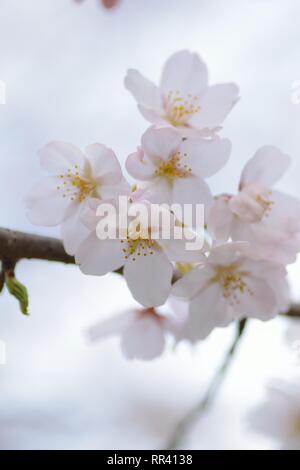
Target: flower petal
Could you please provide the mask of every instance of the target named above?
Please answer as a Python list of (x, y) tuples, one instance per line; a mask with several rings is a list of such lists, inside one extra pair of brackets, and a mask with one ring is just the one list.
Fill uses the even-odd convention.
[(172, 199), (173, 203), (184, 204), (204, 204), (205, 220), (207, 220), (208, 214), (213, 201), (211, 193), (209, 188), (207, 184), (201, 177), (195, 176), (191, 176), (184, 178), (178, 178), (174, 180), (173, 184), (173, 188)]
[(249, 250), (249, 243), (242, 241), (237, 241), (235, 242), (231, 242), (220, 245), (215, 247), (211, 249), (208, 259), (208, 263), (214, 265), (228, 265), (236, 262), (243, 255), (247, 254)]
[(209, 128), (209, 129), (217, 127), (222, 123), (236, 102), (237, 102), (239, 90), (235, 84), (231, 83), (224, 84), (218, 84), (209, 87), (200, 100), (200, 111), (189, 119), (189, 123), (192, 127), (203, 128)]
[(142, 149), (140, 147), (135, 153), (131, 154), (127, 157), (126, 164), (126, 168), (129, 174), (135, 178), (139, 180), (148, 180), (153, 178), (155, 170), (155, 167), (151, 161), (146, 157)]
[(71, 202), (69, 198), (63, 196), (60, 190), (57, 189), (60, 182), (59, 178), (52, 176), (44, 178), (41, 182), (37, 184), (25, 198), (24, 202), (27, 208), (27, 215), (31, 223), (35, 225), (50, 226), (54, 226), (60, 224), (65, 218), (67, 209)]
[(122, 175), (120, 164), (115, 154), (112, 150), (101, 144), (96, 143), (86, 147), (85, 151), (91, 166), (92, 172), (93, 177), (101, 179), (101, 184), (109, 185), (117, 183), (121, 181)]
[(196, 53), (192, 53), (187, 50), (182, 50), (172, 55), (167, 61), (164, 66), (161, 81), (161, 88), (164, 95), (166, 95), (171, 91), (179, 91), (183, 94), (194, 94), (199, 95), (207, 85), (208, 79), (208, 72), (205, 64)]
[(262, 320), (268, 320), (276, 315), (279, 311), (279, 307), (275, 293), (268, 283), (268, 282), (261, 278), (256, 279), (252, 276), (248, 276), (245, 281), (247, 286), (243, 292), (236, 291), (237, 304), (234, 307), (240, 318), (249, 317), (253, 317)]
[(61, 228), (61, 234), (65, 250), (69, 255), (73, 256), (83, 241), (88, 235), (90, 233), (86, 226), (83, 223), (81, 219), (83, 212), (84, 214), (85, 209), (84, 205), (80, 205), (73, 203), (73, 209), (70, 214), (70, 206), (67, 211), (68, 215), (64, 221)]
[(230, 238), (232, 230), (232, 226), (234, 222), (234, 216), (231, 211), (229, 205), (229, 198), (226, 196), (220, 196), (214, 201), (209, 213), (208, 222), (208, 231), (212, 237), (218, 244), (227, 242), (226, 241)]
[(158, 111), (160, 112), (150, 109), (143, 107), (145, 106), (139, 105), (138, 104), (138, 108), (140, 112), (145, 119), (152, 124), (159, 125), (165, 125), (165, 120), (163, 117), (162, 111)]
[[(217, 307), (221, 296), (221, 291), (218, 284), (215, 283), (202, 290), (200, 294), (191, 301), (189, 311), (189, 316), (187, 324), (187, 337), (193, 342), (207, 337), (214, 328), (223, 325), (224, 321), (219, 319), (219, 312)], [(224, 318), (226, 314), (224, 310)]]
[(99, 240), (97, 237), (96, 232), (92, 232), (81, 244), (75, 255), (76, 262), (84, 274), (97, 275), (102, 275), (115, 270), (123, 266), (125, 261), (120, 240), (116, 239), (111, 239)]
[(103, 200), (112, 199), (116, 199), (120, 196), (129, 196), (131, 193), (131, 188), (129, 184), (125, 179), (122, 175), (120, 182), (113, 184), (107, 183), (107, 179), (105, 177), (105, 184), (100, 184), (97, 190), (98, 196)]
[(172, 196), (172, 186), (165, 178), (161, 177), (157, 177), (147, 184), (143, 189), (143, 199), (148, 200), (152, 203), (161, 204), (167, 204), (171, 205), (173, 201)]
[(176, 297), (189, 299), (193, 298), (208, 285), (208, 281), (213, 277), (214, 273), (213, 269), (208, 266), (201, 266), (193, 269), (186, 274), (180, 279), (174, 283), (172, 290), (172, 294)]
[(176, 130), (172, 128), (168, 127), (156, 128), (152, 126), (144, 133), (141, 140), (142, 142), (142, 147), (146, 154), (148, 158), (152, 161), (154, 165), (159, 163), (163, 160), (167, 160), (171, 155), (177, 151), (180, 144), (182, 140), (180, 133)]
[(278, 224), (279, 218), (284, 219), (289, 219), (287, 218), (293, 219), (299, 226), (300, 222), (300, 202), (299, 198), (290, 195), (277, 190), (273, 190), (270, 197), (273, 203), (272, 209), (268, 215), (268, 223), (273, 223), (273, 222)]
[[(206, 246), (204, 238), (200, 238), (200, 236), (197, 236), (197, 239), (195, 238), (187, 240), (186, 238), (178, 239), (162, 239), (158, 241), (159, 245), (164, 248), (163, 249), (170, 261), (177, 262), (194, 262), (194, 263), (203, 261), (204, 256), (202, 252), (204, 246)], [(197, 249), (192, 250), (187, 248), (187, 244), (193, 244), (197, 244)], [(195, 234), (192, 235), (195, 237)], [(200, 248), (201, 243), (202, 247)]]
[(211, 176), (218, 172), (223, 167), (224, 167), (228, 160), (231, 152), (231, 142), (227, 139), (221, 139), (216, 137), (211, 140), (197, 139), (193, 138), (185, 140), (181, 145), (180, 150), (182, 154), (187, 154), (187, 160), (192, 170), (193, 174), (206, 178)]
[(149, 315), (137, 312), (128, 326), (124, 330), (121, 339), (121, 348), (124, 355), (129, 359), (151, 360), (161, 355), (165, 346), (165, 340), (163, 327), (159, 320), (149, 314)]
[(258, 150), (245, 166), (242, 173), (240, 183), (240, 190), (246, 185), (253, 183), (261, 184), (269, 187), (271, 186), (280, 179), (287, 169), (290, 163), (290, 157), (282, 152), (281, 150), (273, 146), (263, 146)]
[(130, 256), (124, 267), (124, 275), (130, 290), (134, 298), (141, 304), (147, 307), (152, 307), (162, 305), (166, 300), (171, 290), (171, 283), (173, 271), (172, 265), (164, 253), (160, 250), (153, 250), (153, 254), (145, 256), (137, 256), (134, 261)]
[(76, 165), (80, 168), (83, 168), (85, 163), (85, 158), (83, 153), (78, 149), (74, 146), (68, 143), (59, 141), (54, 141), (49, 143), (40, 150), (39, 150), (38, 154), (40, 158), (41, 166), (48, 172), (55, 175), (66, 174), (68, 170)]
[(132, 321), (135, 314), (132, 310), (128, 310), (120, 313), (109, 318), (104, 319), (97, 324), (89, 328), (87, 332), (87, 336), (90, 341), (95, 342), (106, 338), (112, 336), (120, 334)]
[(162, 101), (158, 87), (153, 83), (142, 75), (141, 73), (134, 69), (129, 69), (125, 78), (124, 84), (126, 88), (130, 91), (137, 102), (139, 104), (146, 108), (157, 110), (160, 110), (162, 107)]

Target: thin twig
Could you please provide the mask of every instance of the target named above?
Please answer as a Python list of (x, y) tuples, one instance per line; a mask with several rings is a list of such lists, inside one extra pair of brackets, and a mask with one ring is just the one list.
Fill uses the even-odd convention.
[[(5, 264), (9, 263), (14, 265), (22, 259), (35, 259), (59, 262), (67, 264), (74, 264), (76, 259), (65, 252), (62, 242), (58, 239), (21, 232), (4, 228), (0, 228), (0, 260)], [(291, 306), (289, 311), (284, 314), (285, 316), (300, 317), (300, 305), (296, 304)], [(175, 270), (172, 282), (174, 283), (180, 276), (179, 272)], [(122, 268), (115, 271), (115, 273), (122, 274)]]
[(165, 448), (169, 450), (176, 449), (190, 428), (194, 423), (200, 414), (208, 408), (215, 396), (225, 376), (225, 374), (230, 364), (236, 350), (238, 344), (244, 332), (246, 324), (246, 318), (237, 323), (237, 332), (234, 340), (229, 350), (226, 355), (225, 360), (221, 367), (217, 372), (212, 381), (206, 394), (199, 404), (198, 404), (180, 421)]

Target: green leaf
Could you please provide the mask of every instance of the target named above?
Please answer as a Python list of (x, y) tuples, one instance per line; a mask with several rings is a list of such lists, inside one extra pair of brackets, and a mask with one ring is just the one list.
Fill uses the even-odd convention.
[(16, 279), (15, 276), (8, 273), (6, 273), (5, 276), (5, 283), (7, 288), (11, 295), (15, 297), (19, 302), (21, 312), (25, 315), (29, 315), (28, 310), (29, 299), (28, 298), (28, 293), (27, 288)]

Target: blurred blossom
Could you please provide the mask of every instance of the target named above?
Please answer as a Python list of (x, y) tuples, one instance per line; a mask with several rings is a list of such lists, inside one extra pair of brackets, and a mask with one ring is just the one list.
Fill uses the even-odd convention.
[(100, 0), (103, 6), (108, 9), (111, 9), (118, 5), (120, 0)]
[[(98, 0), (104, 8), (108, 9), (112, 9), (117, 6), (120, 2), (120, 0)], [(81, 3), (85, 1), (86, 0), (73, 0), (77, 3)]]
[[(167, 334), (172, 334), (175, 339), (180, 338), (186, 319), (187, 311), (180, 307), (180, 312), (174, 313), (163, 314), (157, 309), (152, 308), (142, 309), (132, 309), (125, 311), (90, 328), (88, 332), (89, 339), (94, 342), (100, 340), (116, 335), (120, 335), (121, 349), (125, 357), (129, 359), (151, 360), (161, 355), (165, 348)], [(174, 309), (175, 301), (172, 306)]]
[(268, 389), (266, 401), (250, 414), (249, 419), (254, 430), (272, 437), (277, 441), (282, 450), (300, 450), (300, 381), (292, 383), (281, 381), (277, 381), (269, 385)]

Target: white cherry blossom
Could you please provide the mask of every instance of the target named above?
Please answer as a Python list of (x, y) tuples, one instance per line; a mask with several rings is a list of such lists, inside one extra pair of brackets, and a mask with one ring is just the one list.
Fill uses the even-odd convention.
[(205, 338), (215, 327), (227, 326), (231, 321), (248, 317), (253, 317), (263, 320), (268, 320), (288, 307), (288, 291), (286, 277), (286, 271), (283, 266), (267, 261), (256, 261), (249, 257), (249, 245), (244, 242), (232, 242), (212, 248), (205, 259), (198, 266), (191, 270), (182, 278), (175, 283), (172, 292), (176, 297), (190, 299), (188, 327), (188, 335), (191, 341)]
[(141, 114), (152, 124), (173, 126), (177, 128), (186, 136), (195, 134), (204, 137), (211, 136), (216, 132), (238, 99), (239, 88), (233, 83), (225, 83), (208, 86), (208, 71), (206, 65), (197, 54), (182, 50), (172, 55), (167, 61), (163, 69), (160, 85), (157, 86), (134, 69), (130, 69), (125, 79), (125, 86), (130, 91), (137, 102)]
[(108, 319), (104, 320), (93, 326), (88, 331), (88, 338), (93, 342), (102, 340), (112, 336), (120, 336), (121, 349), (125, 357), (128, 359), (151, 360), (161, 355), (165, 348), (167, 335), (173, 335), (179, 331), (182, 325), (184, 319), (174, 314), (173, 312), (165, 314), (154, 308), (136, 308), (125, 311)]
[[(163, 237), (163, 220), (161, 216), (153, 222), (151, 217), (146, 221), (138, 215), (131, 220), (131, 217), (125, 233), (121, 234), (122, 229), (118, 226), (119, 220), (116, 220), (117, 236), (100, 240), (97, 235), (97, 225), (101, 218), (97, 216), (97, 201), (83, 220), (89, 228), (91, 232), (81, 244), (75, 254), (76, 261), (83, 273), (94, 275), (102, 275), (123, 267), (123, 273), (129, 288), (134, 298), (145, 307), (153, 307), (161, 305), (166, 301), (170, 293), (173, 270), (172, 262), (182, 261), (187, 262), (193, 260), (197, 261), (201, 260), (203, 255), (200, 250), (186, 250), (186, 238), (176, 239), (174, 230), (177, 222), (174, 216), (169, 211), (170, 231), (170, 238)], [(144, 206), (147, 211), (154, 210), (161, 211), (166, 210), (152, 205), (147, 201), (131, 202), (131, 211), (136, 204)], [(200, 238), (195, 234), (191, 234), (195, 239)], [(139, 227), (138, 232), (135, 227)]]
[(289, 165), (290, 158), (274, 146), (264, 146), (259, 149), (246, 165), (242, 173), (239, 186), (239, 191), (237, 195), (222, 195), (217, 197), (211, 209), (208, 224), (209, 233), (219, 242), (224, 242), (230, 238), (237, 241), (242, 240), (249, 242), (257, 259), (268, 258), (281, 263), (293, 262), (297, 253), (300, 249), (300, 200), (272, 188), (273, 186), (285, 172)]
[(156, 203), (176, 204), (203, 204), (208, 211), (212, 203), (212, 197), (209, 187), (204, 179), (210, 177), (222, 168), (228, 160), (231, 152), (231, 144), (229, 140), (217, 137), (210, 141), (192, 138), (184, 140), (176, 129), (168, 128), (158, 128), (151, 126), (142, 137), (141, 145), (136, 153), (129, 155), (126, 164), (127, 171), (140, 182), (140, 187), (144, 189), (144, 197)]
[(273, 382), (269, 385), (265, 402), (249, 414), (249, 420), (253, 430), (271, 437), (277, 442), (282, 450), (300, 450), (300, 381), (290, 382), (278, 380)]
[(61, 225), (61, 232), (65, 248), (68, 253), (73, 255), (79, 244), (88, 233), (86, 228), (81, 222), (81, 217), (89, 200), (93, 197), (107, 199), (129, 191), (129, 187), (123, 178), (120, 165), (113, 151), (101, 144), (96, 143), (88, 146), (84, 153), (69, 143), (61, 142), (51, 142), (39, 151), (41, 167), (50, 174), (34, 187), (25, 200), (29, 220), (34, 224), (48, 226)]

